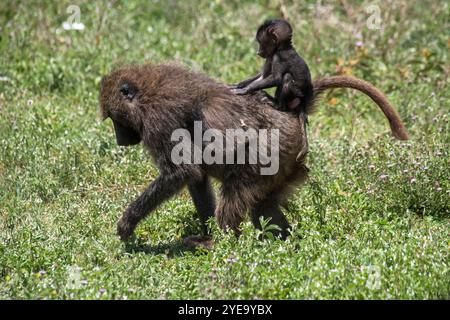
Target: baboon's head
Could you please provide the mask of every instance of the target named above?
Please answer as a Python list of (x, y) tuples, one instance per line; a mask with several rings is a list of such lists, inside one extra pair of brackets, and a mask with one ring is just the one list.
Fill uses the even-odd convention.
[(223, 85), (218, 83), (206, 76), (192, 72), (185, 68), (174, 64), (153, 64), (149, 63), (142, 65), (134, 65), (118, 68), (102, 79), (100, 91), (100, 111), (103, 119), (109, 118), (113, 121), (118, 145), (135, 145), (148, 136), (149, 130), (164, 130), (165, 124), (161, 123), (161, 119), (170, 123), (176, 118), (182, 118), (187, 113), (191, 112), (192, 107), (204, 103), (211, 97), (225, 97), (229, 101), (240, 98), (234, 95)]
[(274, 55), (276, 51), (284, 47), (290, 47), (292, 44), (292, 28), (289, 23), (285, 20), (281, 19), (277, 19), (273, 20), (268, 20), (263, 23), (257, 30), (256, 39), (259, 44), (258, 55), (264, 58), (268, 58)]
[(118, 145), (122, 146), (126, 146), (138, 144), (142, 139), (142, 118), (140, 105), (141, 95), (139, 82), (135, 80), (137, 75), (132, 73), (130, 68), (119, 69), (104, 77), (101, 82), (100, 97), (100, 109), (103, 119), (110, 118), (113, 122)]

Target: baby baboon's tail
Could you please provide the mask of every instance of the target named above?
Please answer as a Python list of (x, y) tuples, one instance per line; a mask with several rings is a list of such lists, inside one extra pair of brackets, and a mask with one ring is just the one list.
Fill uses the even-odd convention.
[(352, 88), (361, 91), (370, 97), (381, 109), (387, 118), (389, 122), (393, 134), (397, 139), (404, 140), (409, 139), (409, 136), (404, 125), (401, 120), (398, 114), (382, 92), (368, 82), (354, 77), (346, 76), (333, 76), (316, 79), (313, 83), (314, 91), (314, 96), (310, 104), (307, 109), (307, 113), (313, 113), (315, 103), (320, 96), (325, 90), (335, 88)]

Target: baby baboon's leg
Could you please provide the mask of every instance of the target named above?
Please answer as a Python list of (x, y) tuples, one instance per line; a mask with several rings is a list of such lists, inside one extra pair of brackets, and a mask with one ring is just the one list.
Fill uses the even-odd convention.
[(282, 212), (280, 208), (279, 200), (277, 194), (268, 196), (263, 200), (259, 201), (253, 208), (251, 214), (251, 218), (253, 223), (255, 227), (261, 230), (260, 217), (263, 217), (266, 221), (266, 219), (270, 218), (269, 224), (274, 224), (278, 226), (282, 230), (273, 230), (271, 231), (275, 236), (280, 237), (284, 240), (289, 234), (291, 228), (288, 222)]
[(215, 201), (215, 197), (214, 192), (211, 185), (210, 180), (206, 174), (202, 180), (188, 184), (188, 188), (192, 198), (195, 206), (200, 218), (203, 235), (208, 235), (209, 231), (206, 223), (209, 218), (214, 216), (215, 207), (216, 207)]
[(277, 109), (278, 109), (278, 105), (277, 104), (276, 99), (266, 92), (262, 90), (259, 92), (261, 99), (260, 97), (260, 102), (268, 104)]

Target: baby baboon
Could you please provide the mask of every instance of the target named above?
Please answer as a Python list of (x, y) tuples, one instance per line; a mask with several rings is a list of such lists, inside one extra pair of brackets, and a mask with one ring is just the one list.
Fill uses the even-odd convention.
[[(305, 156), (296, 162), (296, 156), (303, 144), (298, 117), (291, 113), (282, 112), (261, 101), (260, 93), (244, 96), (235, 95), (225, 86), (204, 75), (195, 73), (175, 65), (155, 65), (150, 64), (119, 68), (102, 79), (100, 97), (100, 107), (103, 118), (111, 118), (115, 128), (117, 143), (121, 145), (133, 145), (142, 141), (160, 170), (160, 174), (136, 200), (129, 205), (118, 223), (118, 233), (123, 241), (132, 235), (137, 224), (159, 205), (187, 185), (202, 223), (203, 232), (207, 233), (206, 220), (215, 215), (220, 228), (229, 228), (238, 234), (240, 224), (248, 211), (254, 225), (260, 229), (260, 217), (271, 218), (270, 222), (281, 227), (275, 234), (284, 238), (289, 234), (289, 224), (280, 209), (280, 204), (289, 194), (291, 187), (305, 180), (308, 171), (304, 164)], [(259, 162), (255, 164), (187, 163), (174, 163), (170, 155), (177, 142), (171, 139), (174, 130), (182, 128), (191, 133), (197, 121), (201, 121), (204, 130), (209, 129), (225, 134), (226, 129), (249, 128), (273, 130), (279, 129), (279, 170), (273, 175), (261, 175), (260, 170), (264, 165)], [(381, 108), (390, 122), (394, 135), (401, 139), (407, 139), (407, 133), (397, 114), (382, 94), (369, 83), (351, 77), (330, 77), (315, 81), (314, 86), (315, 97), (327, 88), (346, 87), (356, 88), (368, 94)], [(218, 179), (222, 184), (219, 201), (216, 205), (210, 182), (210, 176)]]
[(298, 156), (300, 157), (309, 151), (306, 127), (308, 108), (312, 106), (313, 93), (313, 89), (310, 71), (308, 66), (304, 60), (297, 52), (292, 43), (292, 27), (286, 20), (282, 19), (266, 20), (257, 30), (256, 39), (259, 44), (258, 54), (266, 60), (261, 72), (256, 76), (243, 81), (236, 85), (231, 87), (233, 92), (237, 94), (246, 94), (255, 91), (272, 87), (276, 87), (274, 102), (276, 107), (283, 111), (295, 111), (299, 116), (304, 144)]

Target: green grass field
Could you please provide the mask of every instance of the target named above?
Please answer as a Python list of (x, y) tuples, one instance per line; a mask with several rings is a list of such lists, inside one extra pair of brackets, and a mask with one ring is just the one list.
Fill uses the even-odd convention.
[[(0, 299), (164, 299), (197, 298), (216, 299), (450, 299), (450, 193), (449, 148), (450, 5), (444, 1), (376, 1), (381, 11), (381, 29), (368, 29), (370, 1), (324, 1), (318, 6), (315, 1), (213, 1), (72, 1), (1, 1), (0, 9)], [(391, 137), (388, 124), (381, 112), (366, 96), (351, 90), (335, 90), (322, 98), (318, 113), (309, 119), (311, 180), (294, 194), (285, 212), (294, 227), (292, 236), (284, 242), (277, 239), (261, 241), (250, 223), (245, 222), (241, 239), (221, 232), (211, 220), (216, 244), (212, 251), (190, 251), (182, 246), (182, 237), (201, 232), (194, 208), (186, 191), (167, 202), (138, 227), (135, 240), (125, 245), (116, 237), (116, 223), (125, 208), (157, 175), (157, 170), (141, 147), (117, 147), (111, 121), (101, 122), (98, 109), (99, 81), (111, 68), (130, 62), (178, 61), (195, 70), (204, 72), (223, 82), (232, 83), (255, 73), (264, 62), (256, 55), (254, 36), (257, 26), (266, 18), (279, 16), (285, 11), (294, 26), (294, 42), (298, 51), (309, 63), (314, 77), (341, 74), (351, 74), (369, 81), (384, 91), (400, 113), (411, 135), (410, 142), (398, 142)], [(65, 10), (72, 4), (79, 5), (84, 31), (64, 30), (61, 25), (71, 17)]]

